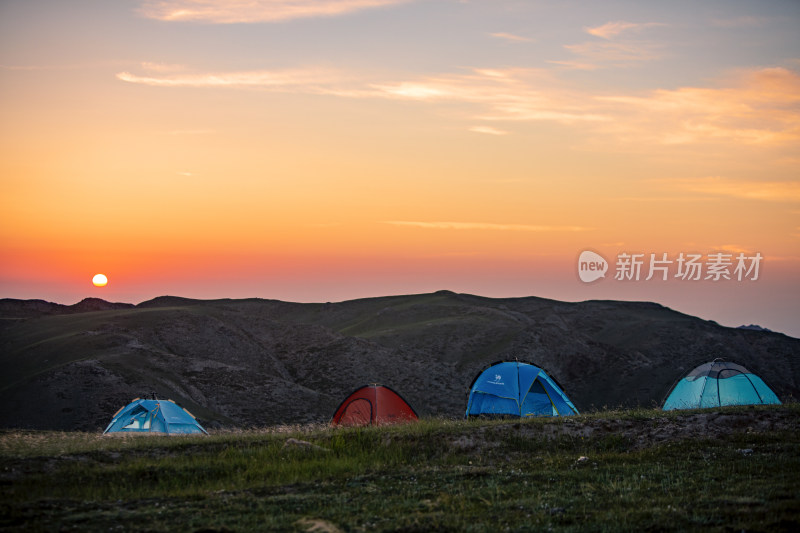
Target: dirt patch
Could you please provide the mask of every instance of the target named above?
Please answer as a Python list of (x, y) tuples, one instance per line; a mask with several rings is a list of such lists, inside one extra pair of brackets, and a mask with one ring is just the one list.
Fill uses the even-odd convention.
[(514, 435), (529, 438), (557, 439), (562, 437), (583, 438), (599, 438), (617, 436), (630, 443), (635, 450), (672, 441), (688, 439), (712, 439), (737, 433), (759, 433), (775, 431), (798, 431), (800, 424), (797, 413), (790, 409), (754, 410), (745, 412), (694, 412), (685, 414), (657, 416), (646, 418), (582, 418), (514, 423), (505, 425), (480, 427), (470, 434), (461, 434), (451, 439), (450, 443), (454, 448), (480, 451), (496, 447), (504, 436)]

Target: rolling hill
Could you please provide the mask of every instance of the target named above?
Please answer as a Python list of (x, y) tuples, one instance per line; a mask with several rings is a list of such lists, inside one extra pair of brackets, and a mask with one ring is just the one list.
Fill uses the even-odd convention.
[(261, 299), (208, 300), (162, 297), (135, 305), (88, 299), (71, 307), (37, 300), (0, 300), (0, 406), (0, 427), (92, 431), (104, 428), (114, 412), (133, 398), (152, 394), (173, 399), (194, 413), (207, 427), (233, 426), (243, 427), (327, 421), (346, 394), (366, 383), (383, 383), (400, 392), (421, 415), (463, 417), (467, 390), (476, 373), (496, 360), (517, 358), (537, 363), (560, 383), (580, 411), (609, 407), (651, 406), (660, 404), (675, 381), (696, 365), (718, 357), (741, 363), (762, 377), (783, 400), (798, 396), (800, 389), (800, 340), (773, 332), (728, 328), (648, 302), (593, 301), (570, 303), (531, 297), (498, 299), (441, 291), (427, 294), (371, 298), (334, 303), (304, 304)]

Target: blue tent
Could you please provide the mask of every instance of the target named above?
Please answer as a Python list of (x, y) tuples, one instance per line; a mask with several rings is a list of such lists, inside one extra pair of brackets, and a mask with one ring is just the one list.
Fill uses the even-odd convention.
[(476, 377), (470, 388), (466, 413), (466, 417), (478, 415), (506, 415), (523, 417), (532, 416), (571, 416), (579, 412), (555, 381), (540, 368), (530, 363), (514, 361), (494, 363), (484, 370)]
[(116, 413), (104, 433), (124, 433), (129, 432), (138, 433), (187, 434), (201, 433), (207, 434), (206, 430), (197, 422), (193, 415), (170, 400), (152, 400), (136, 399)]
[(707, 408), (734, 405), (781, 404), (775, 393), (759, 377), (740, 365), (716, 359), (714, 361), (698, 366), (676, 384), (664, 403), (663, 410)]

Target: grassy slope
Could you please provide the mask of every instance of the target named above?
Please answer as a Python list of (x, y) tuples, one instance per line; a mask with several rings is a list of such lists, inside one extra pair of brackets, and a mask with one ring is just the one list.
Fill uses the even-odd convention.
[[(725, 431), (695, 437), (689, 426), (708, 419), (708, 410), (700, 414), (652, 411), (609, 412), (572, 418), (498, 422), (425, 420), (418, 424), (385, 428), (333, 429), (325, 427), (216, 434), (206, 438), (106, 438), (83, 433), (0, 432), (0, 529), (51, 530), (57, 529), (106, 530), (120, 526), (127, 530), (309, 530), (474, 531), (533, 531), (704, 530), (789, 530), (800, 523), (797, 474), (800, 470), (800, 405), (724, 409), (711, 414), (727, 424)], [(326, 450), (285, 445), (290, 437), (312, 442)], [(767, 428), (758, 424), (766, 418), (783, 421)], [(670, 428), (676, 438), (659, 439)]]
[[(3, 340), (8, 349), (0, 353), (0, 363), (6, 370), (0, 380), (0, 390), (10, 387), (16, 384), (64, 365), (103, 353), (105, 347), (114, 348), (114, 338), (117, 332), (108, 329), (106, 325), (115, 321), (124, 320), (135, 321), (143, 327), (148, 327), (168, 319), (171, 313), (179, 310), (168, 308), (101, 311), (73, 314), (47, 316), (25, 322), (18, 327), (3, 333)], [(202, 308), (187, 307), (181, 312), (200, 312)]]
[[(95, 359), (103, 361), (104, 366), (129, 379), (139, 377), (142, 381), (156, 383), (158, 378), (170, 377), (163, 368), (150, 368), (135, 357), (126, 357), (125, 345), (133, 339), (126, 327), (131, 327), (145, 331), (152, 330), (159, 324), (169, 323), (179, 317), (193, 317), (204, 316), (214, 312), (214, 308), (193, 304), (186, 304), (181, 307), (151, 307), (97, 311), (81, 313), (44, 316), (28, 320), (14, 328), (4, 331), (0, 337), (0, 367), (5, 368), (0, 377), (0, 392), (11, 390), (16, 386), (24, 386), (24, 382), (29, 381), (75, 362), (87, 359)], [(177, 397), (181, 405), (192, 411), (196, 416), (232, 423), (219, 413), (213, 412), (187, 398)], [(182, 376), (172, 376), (174, 382), (182, 382)], [(148, 394), (149, 390), (140, 391), (139, 395)]]

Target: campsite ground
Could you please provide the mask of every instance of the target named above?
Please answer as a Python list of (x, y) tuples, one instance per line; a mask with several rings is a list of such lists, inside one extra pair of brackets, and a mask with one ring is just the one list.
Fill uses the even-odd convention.
[(0, 530), (242, 531), (247, 530), (304, 531), (616, 531), (620, 530), (789, 531), (800, 525), (799, 473), (800, 469), (800, 405), (787, 405), (664, 413), (656, 410), (608, 411), (565, 419), (533, 419), (522, 421), (461, 421), (429, 419), (407, 426), (358, 428), (301, 427), (215, 433), (209, 437), (102, 437), (96, 434), (19, 431), (0, 431)]

